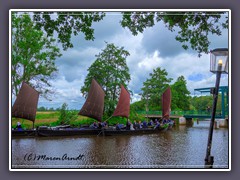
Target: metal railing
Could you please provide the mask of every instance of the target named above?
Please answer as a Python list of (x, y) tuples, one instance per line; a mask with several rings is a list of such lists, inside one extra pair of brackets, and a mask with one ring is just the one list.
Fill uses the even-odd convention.
[[(208, 116), (207, 115), (211, 116), (211, 111), (206, 111), (208, 110), (202, 111), (190, 110), (188, 111), (171, 111), (171, 115), (181, 116), (186, 115), (204, 115)], [(162, 111), (147, 111), (149, 112), (143, 111), (136, 111), (136, 113), (143, 115), (162, 115)], [(216, 115), (220, 116), (222, 115), (222, 111), (216, 111)], [(228, 116), (228, 111), (225, 111), (225, 116)]]

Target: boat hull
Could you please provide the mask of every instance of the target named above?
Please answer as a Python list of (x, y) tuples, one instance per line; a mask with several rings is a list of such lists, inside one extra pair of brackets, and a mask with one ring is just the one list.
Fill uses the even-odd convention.
[(12, 130), (12, 137), (32, 137), (36, 136), (36, 130)]
[(48, 137), (57, 136), (75, 136), (92, 135), (97, 135), (102, 131), (99, 129), (79, 129), (75, 128), (77, 129), (71, 128), (73, 129), (64, 129), (58, 130), (50, 129), (46, 129), (38, 130), (37, 133), (38, 136)]
[(102, 131), (102, 133), (100, 134), (107, 136), (123, 135), (135, 135), (150, 134), (158, 133), (167, 131), (167, 128), (155, 129), (150, 128), (146, 128), (146, 129), (129, 130), (106, 130)]
[(129, 130), (121, 129), (123, 130), (107, 129), (85, 129), (73, 128), (57, 129), (45, 128), (47, 129), (29, 130), (18, 131), (16, 130), (12, 130), (12, 136), (15, 137), (32, 137), (36, 136), (45, 137), (53, 137), (60, 136), (58, 137), (65, 136), (81, 136), (88, 135), (105, 136), (126, 135), (135, 135), (150, 134), (163, 132), (168, 130), (168, 128), (164, 128), (156, 129), (150, 128), (134, 130)]

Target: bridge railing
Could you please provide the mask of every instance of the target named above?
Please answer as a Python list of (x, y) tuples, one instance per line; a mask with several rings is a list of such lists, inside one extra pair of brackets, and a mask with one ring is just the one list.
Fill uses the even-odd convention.
[[(190, 111), (171, 111), (171, 115), (181, 116), (186, 115), (207, 115), (211, 116), (211, 111), (203, 110), (205, 111), (188, 110)], [(149, 114), (147, 115), (162, 115), (162, 111), (147, 111), (149, 112), (143, 111), (135, 111), (139, 114), (145, 115)], [(222, 111), (216, 111), (216, 115), (219, 116), (223, 115), (222, 114)], [(225, 114), (225, 116), (228, 116), (228, 111), (226, 111)]]

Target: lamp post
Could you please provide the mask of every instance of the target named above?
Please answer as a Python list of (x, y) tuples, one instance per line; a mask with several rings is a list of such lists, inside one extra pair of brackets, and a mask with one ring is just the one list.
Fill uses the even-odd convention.
[(209, 131), (207, 148), (206, 152), (205, 163), (205, 168), (212, 168), (214, 160), (214, 158), (211, 154), (212, 139), (213, 133), (214, 120), (215, 120), (216, 109), (218, 97), (219, 87), (221, 75), (223, 73), (228, 73), (228, 49), (226, 48), (219, 48), (211, 51), (210, 52), (210, 71), (216, 74), (216, 79), (215, 88), (212, 88), (211, 92), (213, 95), (213, 99), (212, 114), (211, 118)]

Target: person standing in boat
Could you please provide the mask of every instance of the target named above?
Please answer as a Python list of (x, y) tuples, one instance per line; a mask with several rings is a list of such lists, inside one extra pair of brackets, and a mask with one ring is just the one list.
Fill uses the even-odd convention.
[(22, 129), (21, 123), (19, 122), (17, 122), (17, 124), (16, 129), (21, 131)]

